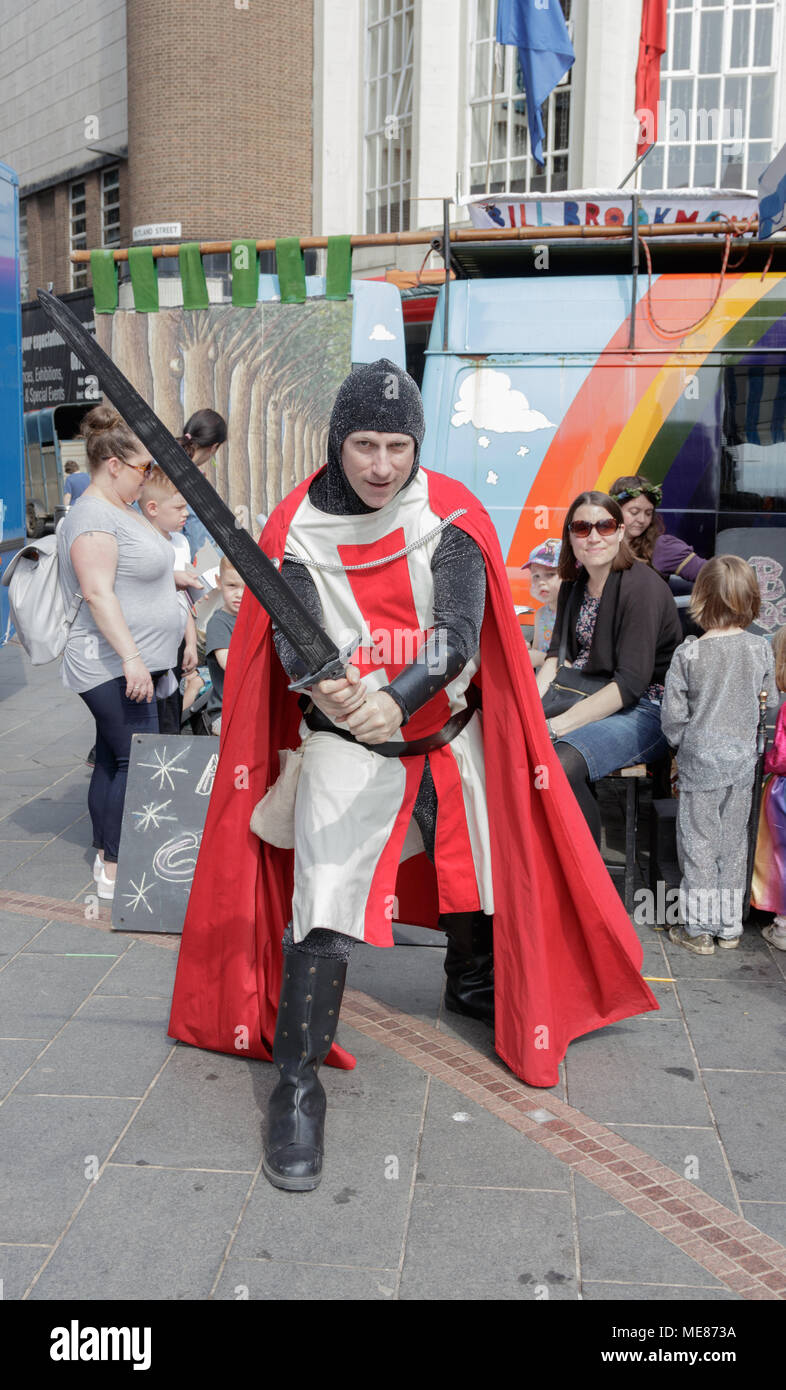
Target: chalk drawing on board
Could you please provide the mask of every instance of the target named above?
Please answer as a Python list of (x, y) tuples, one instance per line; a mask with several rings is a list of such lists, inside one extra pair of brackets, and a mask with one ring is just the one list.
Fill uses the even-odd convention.
[(157, 876), (167, 882), (191, 882), (196, 864), (197, 856), (202, 837), (202, 830), (181, 833), (163, 844), (156, 853), (153, 860), (153, 870)]
[(168, 758), (166, 744), (162, 750), (154, 749), (152, 754), (156, 762), (148, 763), (139, 763), (139, 767), (147, 767), (155, 769), (152, 774), (150, 780), (154, 781), (159, 777), (158, 790), (174, 789), (173, 772), (187, 776), (187, 769), (175, 766), (179, 758), (185, 755), (188, 750), (184, 748)]
[(139, 831), (146, 831), (152, 827), (158, 830), (162, 821), (177, 821), (177, 817), (173, 815), (166, 815), (162, 813), (171, 805), (171, 798), (166, 801), (157, 805), (152, 802), (144, 804), (141, 811), (131, 813), (139, 819), (135, 829)]
[(132, 893), (125, 892), (123, 896), (127, 898), (129, 908), (135, 912), (140, 904), (144, 905), (152, 916), (153, 910), (147, 901), (147, 894), (156, 886), (154, 882), (147, 884), (145, 882), (146, 874), (143, 872), (140, 885), (129, 879), (129, 885), (135, 891)]
[(196, 794), (210, 796), (218, 762), (218, 754), (212, 754), (194, 789)]

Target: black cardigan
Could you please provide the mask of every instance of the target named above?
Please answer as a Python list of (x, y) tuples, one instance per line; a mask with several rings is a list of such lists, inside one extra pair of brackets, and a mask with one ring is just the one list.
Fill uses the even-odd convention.
[[(610, 573), (603, 588), (587, 665), (581, 669), (588, 675), (599, 675), (617, 683), (625, 708), (636, 704), (652, 683), (663, 684), (675, 649), (683, 639), (678, 612), (670, 588), (658, 573), (642, 562), (636, 560), (630, 569)], [(548, 657), (558, 658), (563, 623), (567, 623), (566, 659), (573, 663), (578, 653), (576, 623), (586, 587), (587, 573), (582, 567), (576, 580), (562, 582), (559, 593), (557, 611)]]

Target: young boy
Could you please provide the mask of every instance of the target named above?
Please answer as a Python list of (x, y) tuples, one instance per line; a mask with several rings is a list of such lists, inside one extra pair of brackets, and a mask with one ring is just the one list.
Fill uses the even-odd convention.
[(207, 706), (207, 715), (213, 734), (220, 734), (223, 693), (224, 672), (226, 668), (230, 641), (245, 589), (244, 581), (226, 556), (222, 556), (219, 568), (219, 585), (223, 600), (223, 607), (214, 612), (207, 625), (205, 643), (206, 656), (212, 684)]
[(173, 679), (161, 678), (168, 683), (161, 692), (156, 691), (159, 720), (159, 732), (180, 734), (182, 710), (182, 698), (179, 688), (180, 676), (197, 668), (197, 643), (195, 623), (187, 596), (182, 590), (186, 581), (193, 585), (199, 582), (188, 574), (190, 567), (190, 549), (187, 541), (181, 533), (188, 514), (188, 505), (173, 483), (159, 467), (155, 466), (143, 487), (139, 502), (141, 512), (155, 528), (171, 542), (173, 549), (173, 566), (179, 601), (183, 610), (184, 633), (175, 667), (169, 675)]
[(561, 582), (558, 571), (562, 540), (549, 538), (534, 548), (522, 569), (530, 571), (530, 591), (534, 599), (543, 605), (535, 615), (533, 639), (529, 657), (535, 670), (544, 664), (550, 643), (556, 617), (557, 601)]

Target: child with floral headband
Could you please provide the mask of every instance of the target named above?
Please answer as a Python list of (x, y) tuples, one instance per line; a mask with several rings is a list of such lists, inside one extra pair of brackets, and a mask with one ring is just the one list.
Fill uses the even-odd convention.
[(662, 487), (639, 475), (618, 477), (610, 487), (609, 494), (615, 498), (622, 510), (626, 529), (626, 540), (636, 557), (646, 562), (666, 579), (672, 574), (692, 584), (706, 561), (695, 553), (690, 546), (676, 536), (666, 532), (663, 520), (656, 512), (662, 501)]

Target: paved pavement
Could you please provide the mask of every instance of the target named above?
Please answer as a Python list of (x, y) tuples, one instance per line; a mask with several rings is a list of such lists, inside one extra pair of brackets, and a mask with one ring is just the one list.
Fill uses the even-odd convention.
[(14, 644), (0, 650), (0, 1275), (5, 1299), (288, 1299), (721, 1300), (783, 1298), (786, 1293), (783, 1088), (786, 1054), (783, 1001), (786, 960), (750, 929), (739, 951), (694, 958), (651, 928), (642, 928), (645, 972), (662, 1008), (574, 1042), (556, 1089), (538, 1092), (520, 1084), (495, 1058), (487, 1028), (442, 1011), (442, 949), (404, 944), (387, 953), (361, 946), (353, 957), (339, 1037), (359, 1058), (356, 1071), (323, 1073), (329, 1100), (326, 1171), (318, 1192), (295, 1196), (274, 1191), (260, 1174), (261, 1126), (273, 1071), (265, 1064), (196, 1051), (165, 1036), (178, 940), (112, 933), (108, 920), (86, 920), (84, 898), (92, 888), (85, 754), (92, 741), (92, 725), (77, 697), (62, 689), (57, 667), (34, 670)]

